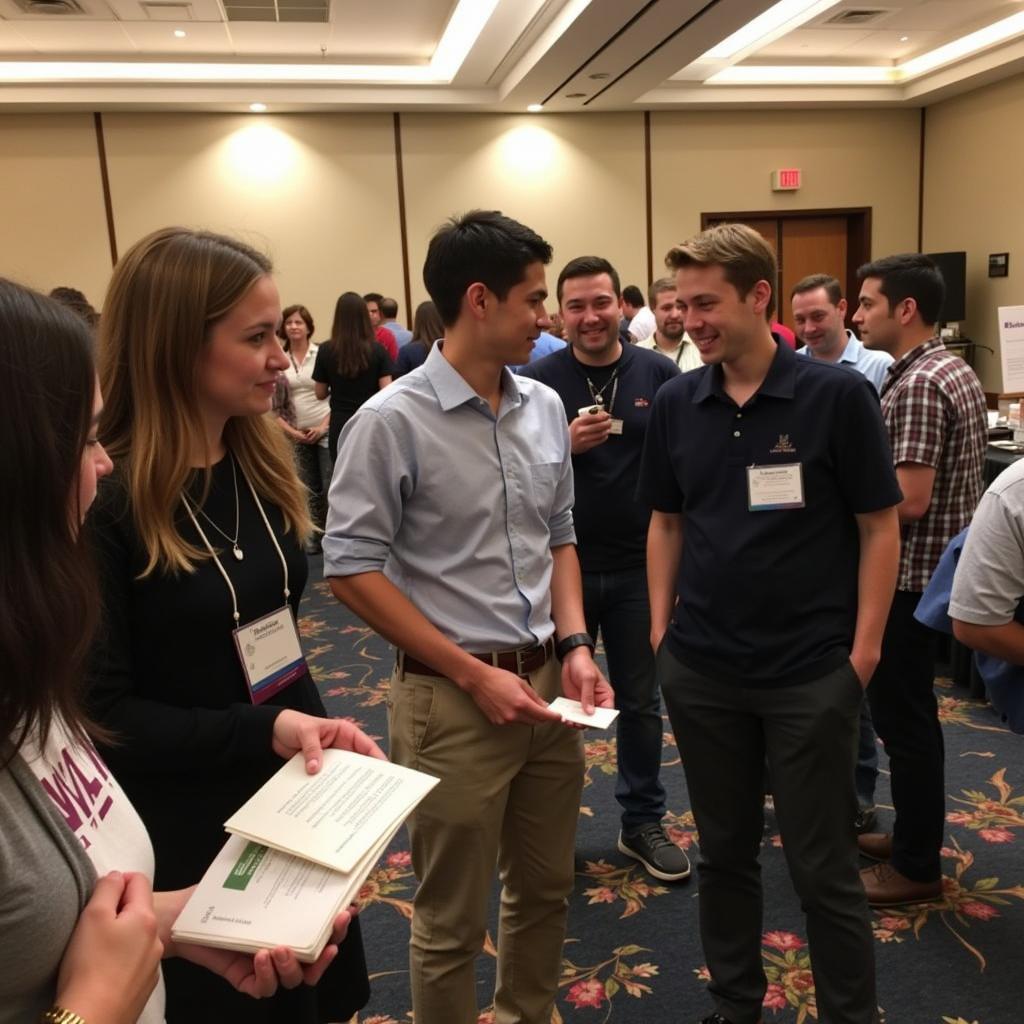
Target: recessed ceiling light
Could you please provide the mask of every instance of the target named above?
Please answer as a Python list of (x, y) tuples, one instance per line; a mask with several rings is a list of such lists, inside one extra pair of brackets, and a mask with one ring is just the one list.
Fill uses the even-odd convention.
[(533, 113), (541, 112), (543, 109), (543, 104), (537, 103), (528, 104), (527, 111)]
[(267, 104), (260, 102), (254, 102), (249, 104), (249, 108), (251, 112), (258, 113), (265, 112), (267, 109)]
[(175, 37), (180, 39), (185, 38), (187, 33), (183, 30), (179, 29), (175, 29), (173, 33)]
[(909, 41), (909, 36), (905, 35), (904, 35), (899, 38), (900, 43), (901, 42), (905, 42)]

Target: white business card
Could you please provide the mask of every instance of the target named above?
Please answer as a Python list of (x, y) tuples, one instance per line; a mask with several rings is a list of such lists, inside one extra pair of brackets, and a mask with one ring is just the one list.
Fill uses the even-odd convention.
[(549, 707), (560, 715), (565, 721), (601, 729), (607, 729), (619, 714), (618, 709), (596, 707), (593, 713), (589, 715), (585, 714), (579, 701), (573, 700), (560, 696), (550, 703)]

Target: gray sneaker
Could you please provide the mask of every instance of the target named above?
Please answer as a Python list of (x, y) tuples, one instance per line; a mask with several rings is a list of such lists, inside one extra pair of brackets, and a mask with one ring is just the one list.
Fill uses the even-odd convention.
[(680, 881), (688, 878), (691, 872), (690, 862), (685, 852), (670, 840), (660, 822), (652, 822), (630, 832), (620, 831), (617, 846), (621, 853), (640, 862), (648, 873), (658, 879), (668, 881)]

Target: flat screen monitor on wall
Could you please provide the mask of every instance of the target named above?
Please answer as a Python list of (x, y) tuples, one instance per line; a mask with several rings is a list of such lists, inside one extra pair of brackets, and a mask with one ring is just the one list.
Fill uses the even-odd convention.
[(960, 322), (966, 318), (965, 308), (966, 252), (927, 253), (938, 266), (943, 276), (945, 284), (945, 299), (938, 320), (943, 323)]

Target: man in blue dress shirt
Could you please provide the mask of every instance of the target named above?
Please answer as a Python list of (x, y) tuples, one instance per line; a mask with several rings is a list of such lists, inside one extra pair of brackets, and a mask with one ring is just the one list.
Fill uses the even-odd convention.
[(483, 947), (495, 864), (502, 882), (494, 1018), (501, 1024), (549, 1024), (557, 988), (568, 901), (574, 882), (574, 840), (582, 785), (583, 755), (580, 737), (547, 703), (561, 695), (580, 700), (585, 709), (613, 704), (613, 694), (592, 660), (593, 642), (586, 631), (572, 517), (573, 491), (568, 431), (561, 401), (545, 386), (515, 377), (505, 365), (526, 362), (539, 331), (547, 326), (545, 272), (552, 248), (530, 229), (496, 212), (475, 211), (448, 223), (430, 241), (423, 281), (445, 324), (445, 337), (434, 345), (424, 363), (369, 400), (347, 424), (334, 476), (324, 546), (326, 575), (336, 596), (399, 649), (391, 683), (389, 730), (392, 759), (442, 779), (409, 819), (413, 865), (419, 880), (410, 945), (412, 1001), (417, 1024), (477, 1024), (474, 960)]

